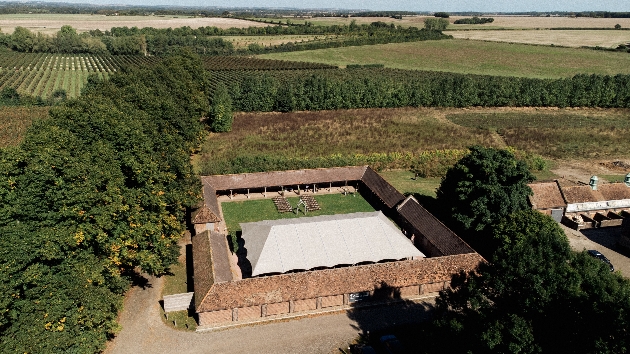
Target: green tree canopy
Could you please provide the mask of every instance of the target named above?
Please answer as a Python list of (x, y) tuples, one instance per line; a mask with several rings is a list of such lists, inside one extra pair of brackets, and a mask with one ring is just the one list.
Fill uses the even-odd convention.
[(529, 208), (527, 198), (532, 192), (526, 184), (534, 180), (534, 176), (529, 172), (525, 163), (517, 160), (509, 150), (472, 146), (469, 153), (448, 170), (437, 191), (437, 201), (454, 223), (455, 228), (465, 231), (480, 232), (513, 212)]
[(445, 18), (426, 18), (424, 21), (424, 28), (428, 30), (442, 31), (446, 29), (449, 25), (449, 21)]
[(231, 131), (233, 119), (232, 106), (232, 100), (228, 92), (227, 88), (223, 83), (219, 83), (215, 89), (212, 100), (209, 113), (210, 125), (211, 129), (216, 132), (227, 132)]
[(630, 282), (619, 275), (611, 273), (604, 264), (582, 253), (572, 252), (563, 230), (549, 217), (532, 209), (512, 214), (494, 228), (493, 237), (499, 245), (490, 262), (479, 267), (476, 272), (461, 274), (453, 280), (451, 289), (442, 292), (438, 298), (436, 321), (429, 331), (433, 337), (427, 343), (440, 343), (426, 351), (434, 353), (576, 353), (624, 353), (630, 348), (630, 334), (627, 330), (630, 319)]

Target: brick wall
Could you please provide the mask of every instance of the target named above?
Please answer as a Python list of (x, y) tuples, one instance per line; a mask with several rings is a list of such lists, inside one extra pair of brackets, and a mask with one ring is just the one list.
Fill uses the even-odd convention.
[(217, 283), (213, 284), (201, 303), (196, 306), (197, 312), (202, 312), (244, 307), (302, 299), (307, 299), (374, 290), (385, 286), (393, 288), (401, 288), (424, 284), (430, 284), (450, 281), (451, 276), (462, 270), (472, 270), (484, 259), (475, 253), (450, 256), (356, 266), (278, 275)]

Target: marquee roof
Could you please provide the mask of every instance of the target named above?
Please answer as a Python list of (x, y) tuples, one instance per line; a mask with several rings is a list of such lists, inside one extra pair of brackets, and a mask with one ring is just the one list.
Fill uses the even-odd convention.
[(332, 267), (338, 265), (350, 265), (365, 262), (376, 262), (384, 260), (397, 260), (424, 256), (380, 211), (359, 213), (306, 217), (294, 219), (270, 220), (241, 224), (244, 246), (247, 251), (247, 258), (252, 266), (252, 276), (273, 273), (283, 273), (293, 270), (307, 270), (319, 267)]

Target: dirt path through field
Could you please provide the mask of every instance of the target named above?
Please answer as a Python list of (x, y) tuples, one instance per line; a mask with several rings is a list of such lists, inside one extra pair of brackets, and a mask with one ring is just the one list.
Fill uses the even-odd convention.
[[(630, 172), (630, 170), (622, 167), (617, 168), (611, 167), (617, 160), (563, 160), (555, 161), (556, 166), (550, 170), (551, 172), (567, 181), (575, 183), (589, 183), (591, 176), (596, 175), (619, 175)], [(620, 164), (625, 164), (630, 165), (630, 161), (622, 160)], [(607, 183), (607, 181), (600, 179), (601, 183)]]

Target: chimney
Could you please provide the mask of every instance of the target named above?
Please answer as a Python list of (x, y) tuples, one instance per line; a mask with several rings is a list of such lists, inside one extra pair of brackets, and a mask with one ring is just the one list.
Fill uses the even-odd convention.
[(597, 190), (597, 186), (598, 178), (597, 176), (593, 175), (590, 180), (589, 185), (592, 189), (593, 190)]

